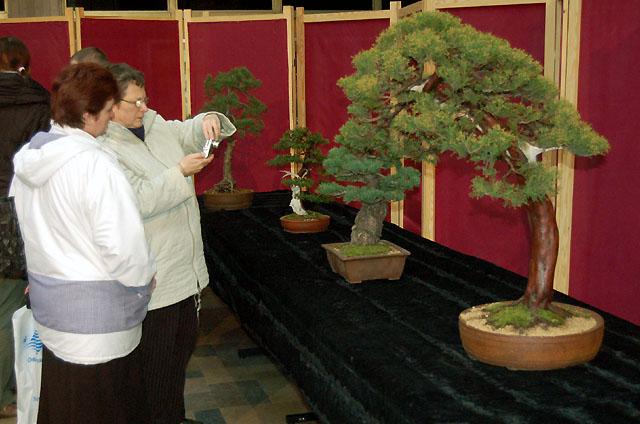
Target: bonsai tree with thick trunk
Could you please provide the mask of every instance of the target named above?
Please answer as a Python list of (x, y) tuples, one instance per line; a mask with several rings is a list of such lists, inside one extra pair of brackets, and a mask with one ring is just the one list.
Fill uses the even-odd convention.
[(226, 140), (223, 165), (223, 177), (211, 190), (215, 192), (234, 192), (236, 188), (235, 181), (232, 175), (232, 163), (233, 151), (237, 140), (242, 140), (247, 135), (259, 135), (264, 127), (264, 123), (261, 118), (267, 108), (265, 104), (252, 94), (253, 90), (261, 86), (261, 82), (245, 67), (237, 67), (225, 72), (220, 72), (214, 77), (207, 75), (205, 82), (205, 93), (207, 100), (200, 112), (216, 111), (222, 113), (229, 118), (236, 128), (236, 133)]
[[(399, 167), (399, 160), (405, 156), (416, 159), (429, 158), (448, 151), (475, 164), (478, 175), (473, 179), (471, 196), (488, 196), (503, 200), (508, 206), (525, 208), (529, 218), (531, 241), (528, 283), (524, 295), (515, 303), (534, 313), (527, 326), (543, 321), (552, 324), (563, 318), (564, 310), (557, 315), (547, 313), (551, 308), (553, 280), (558, 250), (558, 231), (551, 196), (555, 189), (555, 170), (544, 166), (539, 160), (541, 152), (565, 149), (576, 155), (587, 156), (602, 154), (609, 149), (608, 143), (583, 122), (572, 105), (560, 99), (556, 87), (543, 77), (541, 66), (523, 51), (511, 48), (505, 40), (478, 31), (446, 13), (427, 12), (402, 20), (381, 34), (372, 48), (357, 55), (353, 62), (357, 72), (339, 82), (352, 103), (349, 107), (350, 119), (342, 128), (336, 140), (341, 146), (332, 150), (324, 163), (328, 172), (336, 176), (337, 182), (324, 187), (324, 191), (343, 196), (346, 201), (361, 200), (363, 205), (352, 234), (353, 243), (371, 243), (376, 241), (385, 211), (381, 202), (401, 198), (400, 191), (417, 184), (416, 172)], [(391, 165), (398, 166), (398, 174), (385, 174), (382, 170)], [(506, 325), (497, 318), (493, 322), (497, 326)]]

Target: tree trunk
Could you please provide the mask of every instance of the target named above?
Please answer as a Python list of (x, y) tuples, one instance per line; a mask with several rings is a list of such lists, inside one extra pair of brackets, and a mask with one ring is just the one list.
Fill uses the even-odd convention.
[(232, 160), (233, 150), (235, 146), (235, 140), (228, 138), (227, 141), (227, 145), (224, 153), (223, 168), (223, 176), (222, 180), (215, 185), (216, 191), (219, 192), (231, 192), (235, 191), (235, 182), (232, 175)]
[(369, 245), (378, 243), (380, 239), (384, 220), (387, 212), (387, 205), (384, 201), (371, 204), (363, 203), (355, 219), (355, 223), (352, 228), (351, 237), (351, 243), (362, 245)]
[(522, 299), (529, 308), (548, 308), (552, 300), (554, 275), (558, 252), (559, 238), (554, 207), (547, 196), (543, 201), (531, 202), (526, 206), (531, 236), (529, 270), (527, 288)]

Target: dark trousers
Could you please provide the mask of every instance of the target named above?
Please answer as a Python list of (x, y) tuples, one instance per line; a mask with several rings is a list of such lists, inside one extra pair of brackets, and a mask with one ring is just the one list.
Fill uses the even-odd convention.
[(58, 358), (45, 347), (43, 353), (41, 389), (38, 413), (38, 424), (118, 424), (149, 423), (149, 415), (146, 405), (140, 369), (140, 353), (138, 348), (126, 357), (115, 359), (105, 363), (93, 365), (82, 365), (66, 362)]
[(185, 416), (184, 392), (187, 364), (195, 348), (197, 337), (197, 316), (195, 300), (192, 296), (178, 303), (148, 312), (143, 324), (142, 340), (140, 346), (143, 377), (153, 424), (176, 424), (181, 422)]

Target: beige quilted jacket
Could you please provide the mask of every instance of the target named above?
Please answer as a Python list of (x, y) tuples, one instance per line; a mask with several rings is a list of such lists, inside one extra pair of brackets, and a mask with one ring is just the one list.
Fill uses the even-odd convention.
[[(144, 114), (145, 142), (141, 141), (130, 131), (118, 123), (110, 122), (106, 134), (99, 139), (107, 149), (114, 152), (134, 190), (144, 225), (146, 237), (157, 264), (156, 287), (149, 304), (149, 311), (174, 304), (196, 293), (208, 285), (209, 279), (203, 252), (199, 211), (192, 178), (182, 176), (178, 163), (187, 154), (201, 151), (206, 140), (202, 131), (202, 120), (206, 114), (200, 114), (186, 121), (167, 121), (154, 111), (150, 110)], [(217, 114), (221, 121), (223, 138), (235, 133), (235, 127), (223, 114)]]

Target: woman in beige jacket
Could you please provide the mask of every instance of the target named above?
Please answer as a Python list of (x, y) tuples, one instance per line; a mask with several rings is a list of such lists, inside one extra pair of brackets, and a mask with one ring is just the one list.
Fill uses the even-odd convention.
[(141, 345), (143, 376), (153, 423), (172, 424), (195, 421), (185, 419), (184, 394), (186, 365), (195, 347), (197, 335), (197, 314), (201, 289), (207, 286), (209, 279), (204, 259), (199, 210), (191, 177), (210, 163), (213, 157), (204, 158), (201, 152), (206, 139), (225, 137), (235, 133), (235, 127), (224, 115), (217, 113), (200, 114), (186, 121), (167, 121), (149, 107), (142, 73), (125, 64), (114, 64), (109, 66), (118, 83), (122, 100), (114, 106), (114, 117), (105, 135), (105, 143), (115, 154), (134, 190), (143, 221), (146, 236), (157, 263), (156, 288), (150, 301), (148, 314), (144, 321)]

